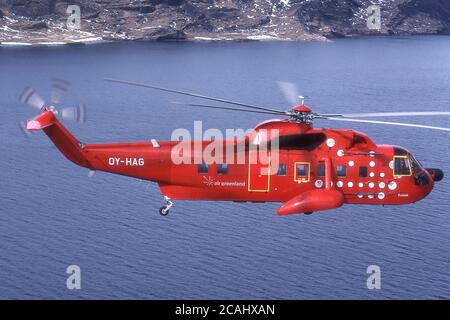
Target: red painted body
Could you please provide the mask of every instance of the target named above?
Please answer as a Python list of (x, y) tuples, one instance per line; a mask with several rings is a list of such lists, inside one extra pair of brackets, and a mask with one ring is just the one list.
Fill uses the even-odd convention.
[[(266, 121), (255, 128), (256, 134), (263, 129), (278, 129), (280, 140), (279, 163), (286, 165), (285, 175), (279, 175), (275, 169), (267, 175), (261, 175), (261, 168), (269, 169), (269, 165), (258, 162), (249, 165), (249, 159), (256, 156), (247, 150), (243, 150), (245, 162), (240, 164), (229, 164), (227, 173), (220, 174), (216, 163), (208, 164), (208, 173), (199, 173), (197, 164), (174, 164), (171, 158), (172, 149), (178, 142), (159, 142), (159, 147), (149, 142), (98, 144), (81, 144), (68, 132), (51, 111), (45, 110), (40, 116), (28, 123), (28, 130), (43, 130), (63, 154), (75, 164), (91, 169), (157, 182), (162, 194), (173, 199), (194, 200), (219, 200), (265, 202), (284, 202), (277, 212), (281, 215), (330, 209), (339, 207), (343, 204), (360, 204), (395, 205), (415, 202), (425, 197), (433, 189), (433, 176), (419, 165), (412, 167), (414, 157), (406, 150), (389, 145), (377, 145), (365, 134), (351, 130), (333, 129), (314, 129), (309, 124), (278, 120)], [(407, 159), (405, 163), (410, 166), (410, 175), (395, 175), (393, 170), (394, 156)], [(254, 140), (254, 133), (239, 141), (225, 141), (235, 147), (238, 143), (249, 144)], [(338, 176), (337, 166), (346, 166), (346, 176)], [(367, 167), (367, 177), (361, 177), (360, 167)], [(419, 174), (427, 183), (420, 185), (417, 182)], [(208, 140), (201, 143), (201, 151), (208, 145)], [(304, 169), (300, 176), (297, 165)], [(297, 147), (303, 144), (308, 148)], [(321, 173), (319, 167), (324, 168)]]

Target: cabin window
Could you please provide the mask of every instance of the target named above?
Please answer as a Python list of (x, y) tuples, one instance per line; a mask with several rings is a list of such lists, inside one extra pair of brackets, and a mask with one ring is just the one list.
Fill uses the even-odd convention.
[(317, 176), (320, 177), (325, 177), (325, 165), (324, 163), (320, 163), (319, 165), (318, 163), (317, 170)]
[(394, 175), (397, 176), (410, 176), (411, 174), (411, 168), (409, 160), (406, 156), (400, 156), (398, 157), (394, 157)]
[(287, 168), (286, 169), (286, 164), (279, 164), (278, 166), (277, 175), (280, 176), (286, 176)]
[(294, 163), (296, 168), (294, 180), (300, 182), (305, 182), (309, 181), (310, 165), (311, 164), (303, 162)]
[(306, 164), (297, 164), (297, 177), (306, 177), (308, 172), (308, 165)]
[(368, 168), (364, 166), (360, 166), (362, 167), (359, 167), (359, 177), (364, 178), (366, 178), (368, 175)]
[(337, 165), (336, 169), (336, 173), (338, 177), (346, 177), (347, 175), (347, 167), (344, 165)]
[(228, 164), (224, 163), (220, 164), (218, 164), (217, 169), (217, 173), (220, 174), (227, 174), (228, 172)]
[(198, 165), (198, 173), (201, 174), (207, 174), (208, 172), (208, 164), (204, 162), (199, 164)]

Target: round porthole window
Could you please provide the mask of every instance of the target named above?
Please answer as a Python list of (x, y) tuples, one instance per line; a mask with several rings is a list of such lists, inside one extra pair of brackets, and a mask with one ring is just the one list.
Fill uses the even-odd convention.
[(395, 190), (397, 187), (397, 183), (394, 181), (392, 181), (388, 183), (388, 186), (389, 190)]
[(323, 185), (323, 181), (319, 179), (320, 180), (316, 180), (315, 183), (315, 187), (317, 188), (321, 188)]
[(335, 140), (332, 138), (328, 138), (330, 139), (327, 139), (326, 143), (329, 148), (330, 146), (330, 148), (335, 146)]
[(390, 169), (394, 169), (394, 162), (392, 159), (389, 163), (389, 167)]

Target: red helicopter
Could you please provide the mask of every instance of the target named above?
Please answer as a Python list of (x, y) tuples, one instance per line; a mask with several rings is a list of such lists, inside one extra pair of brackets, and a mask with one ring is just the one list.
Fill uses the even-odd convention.
[[(21, 96), (21, 101), (41, 109), (42, 114), (23, 124), (25, 131), (43, 130), (65, 157), (76, 164), (89, 169), (91, 174), (98, 170), (150, 181), (158, 183), (166, 203), (159, 209), (160, 215), (167, 215), (173, 204), (172, 200), (211, 200), (245, 202), (283, 202), (276, 212), (280, 215), (285, 215), (333, 209), (348, 204), (398, 205), (415, 202), (424, 198), (431, 192), (435, 182), (443, 178), (442, 170), (425, 168), (407, 149), (397, 146), (374, 143), (366, 134), (352, 130), (313, 128), (312, 124), (315, 119), (320, 119), (414, 127), (450, 131), (450, 128), (404, 123), (362, 119), (368, 117), (428, 116), (449, 115), (446, 111), (362, 113), (344, 114), (317, 114), (302, 103), (286, 111), (263, 107), (140, 83), (110, 79), (104, 79), (107, 81), (157, 90), (217, 102), (232, 106), (223, 106), (187, 103), (188, 106), (242, 112), (259, 113), (285, 117), (280, 119), (266, 121), (257, 125), (252, 132), (240, 138), (221, 141), (224, 149), (224, 154), (229, 150), (235, 151), (231, 159), (225, 158), (210, 163), (201, 157), (211, 141), (183, 141), (190, 146), (198, 145), (200, 151), (187, 155), (192, 161), (188, 163), (174, 164), (173, 159), (174, 148), (178, 147), (179, 141), (152, 141), (126, 143), (86, 144), (79, 141), (61, 124), (57, 117), (82, 121), (85, 115), (83, 108), (67, 108), (58, 110), (54, 107), (59, 104), (61, 93), (66, 90), (67, 82), (56, 81), (56, 94), (48, 107), (34, 89), (27, 88)], [(274, 152), (267, 147), (268, 161), (262, 161), (251, 145), (260, 145), (263, 140), (269, 145), (277, 139), (277, 163), (275, 167), (271, 161)], [(238, 158), (245, 159), (239, 163)]]

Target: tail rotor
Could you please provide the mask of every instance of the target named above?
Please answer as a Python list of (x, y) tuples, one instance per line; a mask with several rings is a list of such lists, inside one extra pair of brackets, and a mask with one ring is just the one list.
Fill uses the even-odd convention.
[(81, 123), (81, 124), (85, 123), (86, 119), (86, 108), (84, 104), (80, 104), (79, 106), (73, 107), (69, 107), (61, 109), (56, 113), (61, 116), (62, 119), (73, 121), (77, 123)]
[(18, 124), (19, 128), (23, 134), (25, 138), (29, 138), (32, 136), (33, 132), (26, 129), (27, 124), (26, 121), (20, 121)]
[[(68, 81), (62, 79), (54, 78), (52, 80), (52, 84), (50, 98), (50, 102), (48, 105), (45, 101), (33, 87), (26, 87), (19, 97), (19, 102), (40, 110), (46, 109), (61, 117), (62, 119), (72, 121), (78, 123), (85, 123), (86, 119), (86, 108), (85, 104), (80, 104), (77, 106), (58, 108), (61, 105), (62, 99), (67, 92), (70, 85)], [(19, 124), (19, 128), (26, 137), (31, 137), (31, 132), (27, 128), (27, 121), (21, 121)]]
[(67, 93), (70, 83), (65, 80), (57, 78), (53, 78), (52, 80), (51, 99), (51, 104), (52, 106), (56, 106), (60, 104), (63, 96)]
[(36, 90), (30, 87), (26, 87), (22, 93), (19, 98), (19, 101), (30, 106), (35, 108), (40, 109), (45, 106), (45, 102), (43, 98), (36, 92)]

